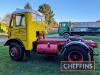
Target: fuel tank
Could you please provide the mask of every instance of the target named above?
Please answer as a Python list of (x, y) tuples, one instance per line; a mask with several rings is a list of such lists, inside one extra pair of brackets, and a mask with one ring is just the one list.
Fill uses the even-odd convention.
[(55, 54), (57, 54), (59, 49), (58, 48), (57, 44), (38, 44), (37, 48), (37, 52), (40, 53)]

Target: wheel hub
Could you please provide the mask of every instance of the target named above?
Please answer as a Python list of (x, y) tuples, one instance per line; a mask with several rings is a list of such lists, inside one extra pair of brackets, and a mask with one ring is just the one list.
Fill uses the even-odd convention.
[(78, 51), (73, 51), (69, 53), (68, 60), (71, 61), (83, 61), (83, 57), (81, 53)]
[(11, 51), (10, 55), (11, 53), (11, 56), (16, 57), (18, 52), (16, 47), (12, 47)]

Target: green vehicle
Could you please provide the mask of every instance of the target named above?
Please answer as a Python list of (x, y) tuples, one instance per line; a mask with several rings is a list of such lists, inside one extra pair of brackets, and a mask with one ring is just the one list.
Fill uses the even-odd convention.
[(68, 34), (71, 30), (70, 25), (72, 24), (69, 22), (59, 22), (58, 34), (61, 36), (70, 35)]
[(59, 22), (58, 34), (61, 36), (65, 37), (72, 36), (82, 36), (86, 35), (97, 36), (97, 35), (100, 36), (100, 31), (74, 31), (72, 27), (71, 29), (71, 22)]

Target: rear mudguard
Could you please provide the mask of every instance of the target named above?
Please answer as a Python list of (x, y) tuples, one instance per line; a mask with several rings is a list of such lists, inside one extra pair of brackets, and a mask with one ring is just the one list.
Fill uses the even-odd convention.
[(88, 53), (90, 50), (90, 46), (86, 45), (84, 42), (78, 41), (71, 41), (73, 42), (65, 43), (62, 49), (59, 53), (60, 55), (64, 55), (64, 54), (66, 50), (66, 48), (67, 48), (74, 45), (78, 46), (82, 46), (85, 50), (87, 50)]

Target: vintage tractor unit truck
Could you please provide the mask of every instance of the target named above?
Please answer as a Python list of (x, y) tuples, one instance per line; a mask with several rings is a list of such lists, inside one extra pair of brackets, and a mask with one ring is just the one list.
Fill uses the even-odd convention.
[(30, 52), (34, 51), (35, 52), (41, 54), (58, 55), (62, 55), (66, 61), (88, 61), (93, 60), (93, 56), (97, 54), (94, 52), (94, 48), (98, 47), (97, 46), (97, 43), (91, 40), (84, 40), (84, 39), (79, 37), (75, 37), (75, 36), (64, 39), (65, 38), (60, 39), (52, 38), (45, 38), (45, 37), (47, 34), (47, 32), (44, 15), (39, 12), (27, 9), (20, 9), (13, 12), (12, 15), (9, 27), (8, 41), (5, 44), (5, 46), (9, 46), (9, 54), (11, 58), (12, 59), (16, 61), (21, 61), (23, 60), (25, 55), (30, 55)]

